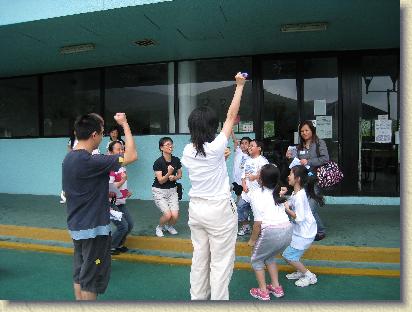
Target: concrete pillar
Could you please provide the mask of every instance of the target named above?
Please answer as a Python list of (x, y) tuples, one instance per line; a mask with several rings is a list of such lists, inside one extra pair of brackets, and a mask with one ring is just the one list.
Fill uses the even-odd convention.
[(183, 62), (179, 62), (178, 73), (178, 81), (179, 103), (179, 133), (189, 133), (188, 124), (188, 118), (193, 109), (196, 107), (196, 98), (197, 94), (196, 89), (196, 63), (189, 61), (185, 61)]
[(174, 104), (174, 63), (169, 61), (168, 66), (168, 111), (169, 129), (169, 133), (175, 133), (175, 125)]

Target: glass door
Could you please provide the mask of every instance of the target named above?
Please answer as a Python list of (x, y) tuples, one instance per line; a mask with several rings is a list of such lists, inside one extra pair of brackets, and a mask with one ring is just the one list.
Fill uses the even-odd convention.
[(361, 193), (365, 195), (399, 196), (399, 95), (399, 82), (398, 57), (395, 55), (386, 55), (384, 56), (365, 56), (362, 60), (362, 116), (360, 122), (360, 155), (359, 188)]
[(298, 121), (298, 108), (296, 78), (296, 60), (291, 60), (268, 59), (262, 61), (263, 93), (262, 126), (261, 132), (264, 145), (264, 155), (271, 162), (276, 164), (280, 168), (282, 181), (286, 184), (286, 178), (288, 174), (288, 164), (285, 155), (288, 146), (294, 144), (294, 132), (297, 131)]
[(316, 132), (318, 137), (324, 140), (327, 146), (330, 159), (339, 163), (339, 130), (338, 87), (338, 71), (337, 58), (313, 58), (304, 60), (304, 98), (302, 120), (313, 120), (316, 127)]

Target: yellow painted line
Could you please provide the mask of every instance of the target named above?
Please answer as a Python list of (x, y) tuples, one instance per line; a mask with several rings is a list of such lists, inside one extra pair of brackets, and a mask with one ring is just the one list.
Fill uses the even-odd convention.
[[(341, 261), (364, 262), (395, 263), (400, 263), (400, 248), (366, 247), (344, 246), (332, 246), (313, 244), (308, 251), (306, 251), (303, 258), (310, 260)], [(190, 239), (173, 238), (161, 238), (149, 236), (129, 236), (127, 239), (127, 247), (134, 249), (159, 250), (163, 251), (192, 253), (192, 245)], [(70, 242), (72, 241), (67, 230), (31, 227), (8, 225), (0, 225), (0, 235), (37, 240), (50, 240), (64, 242)], [(251, 256), (251, 247), (244, 242), (238, 242), (236, 245), (236, 256)]]
[[(388, 277), (400, 277), (400, 270), (381, 270), (377, 269), (357, 268), (340, 268), (328, 267), (310, 266), (306, 266), (310, 271), (317, 274), (332, 275), (340, 275), (363, 276)], [(235, 262), (235, 269), (252, 270), (250, 263), (245, 263)], [(291, 266), (285, 265), (278, 265), (278, 270), (285, 272), (291, 272), (295, 271)]]
[(6, 225), (0, 225), (0, 235), (8, 236), (12, 236), (20, 238), (26, 238), (38, 240), (52, 240), (66, 242), (73, 242), (69, 234), (68, 230), (56, 229), (45, 228), (31, 227), (22, 226)]
[[(329, 267), (307, 266), (311, 271), (317, 274), (336, 275), (372, 276), (381, 277), (400, 277), (400, 270), (384, 270), (361, 268), (337, 268)], [(182, 265), (188, 266), (191, 265), (191, 259), (183, 258), (175, 258), (158, 256), (146, 255), (122, 254), (111, 257), (114, 261), (119, 260), (134, 262), (150, 263), (155, 264)], [(0, 248), (21, 250), (28, 251), (59, 253), (71, 255), (74, 253), (72, 248), (35, 244), (31, 244), (10, 242), (0, 241)], [(234, 269), (248, 270), (252, 270), (250, 264), (248, 263), (235, 262)], [(279, 271), (292, 272), (291, 266), (283, 265), (278, 265)]]
[(23, 243), (12, 242), (0, 241), (0, 248), (11, 249), (22, 250), (26, 251), (26, 250), (42, 252), (60, 253), (67, 254), (73, 254), (73, 248), (62, 247), (37, 244), (33, 244)]

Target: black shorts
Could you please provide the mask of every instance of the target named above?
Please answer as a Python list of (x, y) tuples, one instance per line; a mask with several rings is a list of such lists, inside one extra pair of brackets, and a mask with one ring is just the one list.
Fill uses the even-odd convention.
[(240, 196), (242, 194), (243, 188), (241, 185), (239, 185), (235, 182), (232, 183), (233, 186), (233, 190), (237, 196)]
[(111, 269), (111, 256), (110, 252), (111, 244), (111, 235), (106, 235), (104, 236), (97, 236), (94, 238), (78, 240), (73, 240), (74, 246), (74, 267), (73, 280), (75, 284), (80, 284), (81, 290), (99, 294), (104, 293), (108, 285)]

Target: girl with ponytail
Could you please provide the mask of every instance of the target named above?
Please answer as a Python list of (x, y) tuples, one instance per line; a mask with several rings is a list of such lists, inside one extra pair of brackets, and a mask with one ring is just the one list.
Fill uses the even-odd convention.
[(285, 260), (298, 271), (286, 275), (287, 279), (296, 280), (295, 285), (301, 287), (305, 287), (316, 283), (317, 279), (316, 275), (308, 270), (300, 261), (304, 253), (311, 245), (315, 238), (317, 231), (317, 224), (311, 210), (308, 198), (309, 197), (316, 201), (319, 205), (323, 205), (324, 201), (322, 196), (316, 193), (314, 189), (316, 181), (316, 177), (313, 173), (308, 171), (302, 164), (291, 168), (288, 178), (288, 183), (294, 190), (289, 200), (285, 204), (285, 211), (293, 218), (293, 233), (291, 242), (282, 255)]
[[(251, 265), (255, 272), (259, 287), (249, 290), (252, 296), (261, 300), (270, 300), (270, 292), (276, 297), (281, 297), (285, 295), (282, 287), (279, 283), (277, 266), (275, 260), (275, 256), (280, 253), (290, 244), (292, 236), (292, 226), (285, 211), (284, 203), (286, 200), (283, 196), (286, 192), (286, 188), (282, 188), (279, 183), (280, 177), (280, 171), (274, 164), (266, 164), (261, 168), (258, 180), (260, 185), (258, 189), (251, 191), (250, 198), (254, 219), (253, 230), (248, 244), (254, 247), (252, 252), (251, 261)], [(271, 280), (271, 284), (266, 284), (265, 277), (265, 265), (269, 273)]]

